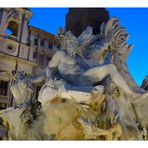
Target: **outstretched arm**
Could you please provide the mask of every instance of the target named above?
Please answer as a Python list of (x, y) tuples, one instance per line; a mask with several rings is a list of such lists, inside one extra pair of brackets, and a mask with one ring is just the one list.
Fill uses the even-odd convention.
[(46, 77), (46, 76), (47, 75), (43, 74), (34, 78), (30, 78), (30, 80), (29, 81), (33, 84), (43, 83), (41, 82), (45, 81)]

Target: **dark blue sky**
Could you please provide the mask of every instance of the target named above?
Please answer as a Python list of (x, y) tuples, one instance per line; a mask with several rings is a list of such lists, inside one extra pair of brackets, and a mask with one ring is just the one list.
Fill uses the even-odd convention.
[[(144, 78), (146, 74), (148, 74), (148, 46), (148, 8), (109, 8), (107, 9), (109, 12), (111, 17), (114, 16), (118, 17), (121, 21), (122, 27), (126, 27), (127, 31), (130, 35), (130, 37), (128, 43), (130, 44), (134, 44), (134, 46), (133, 50), (130, 55), (127, 63), (128, 63), (129, 70), (131, 74), (135, 80), (138, 84), (139, 85), (141, 85), (142, 81)], [(65, 27), (65, 16), (69, 9), (65, 8), (31, 8), (32, 13), (33, 11), (33, 16), (31, 20), (30, 21), (30, 25), (37, 27), (53, 34), (55, 34), (56, 33), (58, 28), (61, 27)]]

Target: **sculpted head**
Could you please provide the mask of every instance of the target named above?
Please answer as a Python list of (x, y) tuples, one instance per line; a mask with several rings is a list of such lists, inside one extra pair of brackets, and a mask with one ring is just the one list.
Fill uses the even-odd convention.
[(61, 44), (61, 45), (60, 49), (63, 50), (65, 50), (69, 55), (74, 56), (77, 54), (79, 46), (79, 43), (77, 39), (72, 33), (71, 31), (66, 32), (64, 29), (60, 28), (59, 29), (57, 35), (57, 37), (59, 40)]

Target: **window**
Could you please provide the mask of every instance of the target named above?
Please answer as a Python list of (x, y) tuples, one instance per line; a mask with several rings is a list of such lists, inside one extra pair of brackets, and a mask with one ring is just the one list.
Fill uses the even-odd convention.
[(8, 82), (9, 81), (6, 81), (0, 80), (0, 95), (5, 96), (7, 96)]
[(34, 52), (33, 55), (33, 59), (36, 59), (37, 57), (37, 52)]
[(34, 44), (36, 47), (38, 43), (38, 39), (35, 38), (34, 40)]
[(38, 59), (39, 61), (39, 65), (43, 66), (44, 56), (43, 55), (39, 55)]
[(13, 48), (10, 44), (8, 47), (9, 50), (12, 50)]
[(16, 48), (13, 44), (9, 44), (9, 42), (6, 46), (7, 51), (13, 53), (16, 49)]
[(44, 41), (45, 43), (44, 39), (41, 39), (40, 44), (42, 46), (44, 46)]
[(19, 27), (18, 23), (14, 21), (10, 21), (6, 30), (6, 33), (14, 36), (17, 37)]
[(48, 48), (52, 49), (53, 45), (50, 41), (48, 44)]
[(6, 34), (12, 35), (12, 31), (11, 30), (7, 28), (6, 30)]
[(30, 77), (32, 75), (28, 73), (23, 74), (26, 76), (24, 77)]

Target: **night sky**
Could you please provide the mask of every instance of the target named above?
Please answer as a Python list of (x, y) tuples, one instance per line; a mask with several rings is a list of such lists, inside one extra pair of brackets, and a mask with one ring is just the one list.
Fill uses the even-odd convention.
[[(130, 37), (128, 43), (130, 44), (134, 44), (134, 46), (133, 50), (130, 55), (127, 62), (128, 64), (129, 70), (131, 74), (139, 86), (142, 82), (144, 78), (148, 73), (148, 45), (148, 8), (107, 8), (110, 14), (110, 17), (116, 16), (120, 19), (122, 26), (126, 28), (128, 33), (130, 34)], [(44, 30), (53, 34), (56, 34), (58, 28), (61, 27), (65, 27), (65, 21), (66, 17), (65, 16), (68, 11), (68, 8), (31, 8), (31, 10), (33, 14), (33, 16), (30, 21), (30, 25), (31, 25)]]

